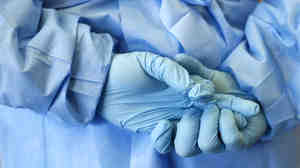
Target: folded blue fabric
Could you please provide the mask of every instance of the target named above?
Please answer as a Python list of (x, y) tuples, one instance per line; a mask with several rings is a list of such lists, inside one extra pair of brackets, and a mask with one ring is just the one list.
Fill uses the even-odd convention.
[[(266, 0), (258, 5), (256, 0), (214, 0), (209, 6), (197, 5), (177, 0), (172, 1), (140, 0), (131, 1), (123, 0), (96, 0), (57, 10), (43, 10), (41, 0), (2, 1), (0, 9), (0, 49), (1, 89), (0, 138), (1, 166), (10, 168), (19, 167), (80, 167), (84, 166), (95, 167), (129, 167), (133, 168), (140, 167), (172, 168), (183, 167), (239, 167), (274, 168), (299, 167), (299, 132), (285, 130), (298, 124), (299, 102), (299, 66), (299, 28), (298, 20), (300, 5), (298, 0)], [(56, 112), (71, 113), (62, 116), (73, 121), (74, 116), (88, 116), (74, 114), (85, 105), (84, 98), (92, 99), (92, 106), (81, 114), (90, 114), (86, 121), (90, 119), (100, 98), (110, 60), (110, 50), (101, 51), (100, 41), (104, 41), (106, 48), (113, 45), (112, 41), (101, 39), (110, 36), (98, 33), (108, 33), (118, 40), (117, 50), (124, 52), (139, 51), (149, 51), (164, 56), (173, 57), (178, 53), (185, 52), (201, 61), (210, 68), (216, 67), (232, 74), (241, 88), (258, 99), (261, 104), (270, 126), (270, 135), (286, 133), (284, 137), (273, 137), (273, 142), (262, 142), (248, 150), (214, 155), (202, 155), (188, 159), (183, 159), (171, 153), (167, 155), (159, 155), (153, 150), (148, 136), (131, 134), (112, 126), (104, 121), (74, 126), (61, 121)], [(73, 65), (76, 42), (87, 45), (80, 50), (82, 58), (88, 62), (90, 66)], [(76, 82), (76, 71), (80, 74), (89, 68), (88, 73), (92, 78), (80, 80), (83, 87), (76, 88), (71, 81)], [(71, 92), (73, 86), (79, 98), (75, 103), (69, 103)], [(50, 111), (54, 104), (67, 110)], [(81, 32), (84, 40), (80, 43), (75, 32)], [(31, 48), (26, 47), (34, 38), (36, 42)], [(96, 55), (90, 53), (85, 55), (83, 50), (96, 51)], [(85, 25), (90, 25), (92, 34)], [(80, 27), (78, 23), (86, 24)], [(51, 57), (45, 57), (51, 53)], [(49, 33), (46, 37), (45, 32)]]

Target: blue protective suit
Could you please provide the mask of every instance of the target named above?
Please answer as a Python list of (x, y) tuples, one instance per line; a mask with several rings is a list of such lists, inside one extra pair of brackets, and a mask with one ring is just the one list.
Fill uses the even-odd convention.
[[(296, 0), (266, 0), (258, 5), (256, 0), (242, 0), (238, 1), (228, 0), (190, 0), (186, 1), (180, 0), (119, 0), (62, 0), (42, 2), (38, 0), (4, 0), (0, 7), (0, 71), (1, 75), (0, 86), (0, 154), (2, 167), (8, 168), (23, 167), (39, 168), (44, 167), (107, 167), (111, 168), (128, 167), (132, 168), (145, 167), (165, 168), (194, 167), (214, 168), (224, 167), (275, 168), (298, 167), (300, 162), (297, 158), (300, 153), (300, 129), (290, 129), (298, 123), (300, 108), (300, 89), (297, 84), (300, 78), (296, 74), (300, 72), (299, 31), (300, 2)], [(113, 126), (102, 120), (95, 112), (100, 99), (110, 65), (113, 47), (118, 52), (141, 51), (149, 51), (165, 56), (172, 57), (179, 53), (184, 52), (200, 60), (207, 66), (228, 71), (233, 75), (242, 89), (257, 98), (262, 105), (270, 128), (264, 140), (249, 149), (237, 152), (227, 152), (213, 155), (203, 154), (188, 159), (180, 158), (173, 152), (167, 155), (160, 155), (153, 150), (148, 135), (131, 133)], [(75, 122), (80, 121), (88, 124), (71, 124), (64, 122), (64, 118), (73, 118)], [(60, 9), (42, 9), (43, 7)]]

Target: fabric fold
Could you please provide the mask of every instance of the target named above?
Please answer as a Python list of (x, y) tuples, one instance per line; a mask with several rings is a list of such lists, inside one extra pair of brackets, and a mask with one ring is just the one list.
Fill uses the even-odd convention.
[[(8, 24), (6, 16), (13, 17), (8, 13), (14, 10), (6, 10), (7, 13), (0, 18), (0, 26), (4, 33), (0, 35), (1, 52), (4, 56), (0, 58), (1, 80), (0, 86), (1, 90), (0, 99), (1, 104), (17, 108), (27, 108), (40, 113), (52, 112), (60, 116), (63, 120), (75, 123), (86, 123), (93, 119), (102, 91), (111, 60), (112, 52), (114, 44), (111, 36), (107, 34), (99, 34), (91, 32), (89, 26), (81, 24), (78, 16), (68, 14), (50, 9), (44, 9), (39, 20), (38, 29), (33, 28), (29, 30), (35, 33), (29, 38), (19, 33), (28, 29), (28, 27), (23, 30), (22, 23), (14, 25)], [(13, 1), (5, 7), (13, 6), (16, 1)], [(35, 8), (29, 8), (29, 14)], [(18, 14), (14, 20), (18, 21)], [(36, 19), (32, 19), (34, 25)]]

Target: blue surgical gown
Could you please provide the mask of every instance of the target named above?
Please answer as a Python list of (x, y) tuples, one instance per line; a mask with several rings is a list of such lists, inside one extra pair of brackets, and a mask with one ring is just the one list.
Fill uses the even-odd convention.
[[(300, 160), (296, 158), (300, 153), (300, 128), (297, 128), (300, 109), (300, 88), (298, 84), (300, 79), (297, 75), (300, 71), (300, 2), (296, 0), (266, 0), (260, 4), (255, 0), (100, 0), (19, 0), (3, 0), (0, 7), (0, 113), (0, 152), (1, 166), (5, 168), (29, 167), (34, 168), (86, 167), (93, 168), (161, 168), (200, 168), (238, 168), (242, 167), (257, 168), (279, 168), (300, 167)], [(200, 60), (208, 66), (226, 71), (232, 74), (242, 89), (257, 98), (261, 103), (270, 128), (262, 140), (250, 148), (242, 151), (228, 152), (217, 154), (203, 154), (190, 158), (179, 158), (174, 151), (162, 156), (153, 150), (148, 135), (132, 133), (103, 121), (96, 111), (100, 101), (102, 100), (101, 93), (104, 87), (113, 52), (130, 52), (132, 51), (150, 51), (170, 58), (179, 53), (186, 53)]]

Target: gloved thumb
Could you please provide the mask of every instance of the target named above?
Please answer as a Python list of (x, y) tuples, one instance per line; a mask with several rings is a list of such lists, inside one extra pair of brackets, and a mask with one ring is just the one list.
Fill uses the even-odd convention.
[(225, 72), (220, 71), (212, 69), (210, 69), (201, 63), (201, 62), (194, 58), (185, 54), (177, 54), (175, 58), (176, 61), (185, 68), (192, 74), (195, 74), (200, 76), (213, 82), (215, 86), (216, 92), (222, 93), (233, 94), (237, 94), (244, 95), (245, 93), (239, 90), (239, 89), (236, 82), (235, 81), (231, 76), (231, 75)]

